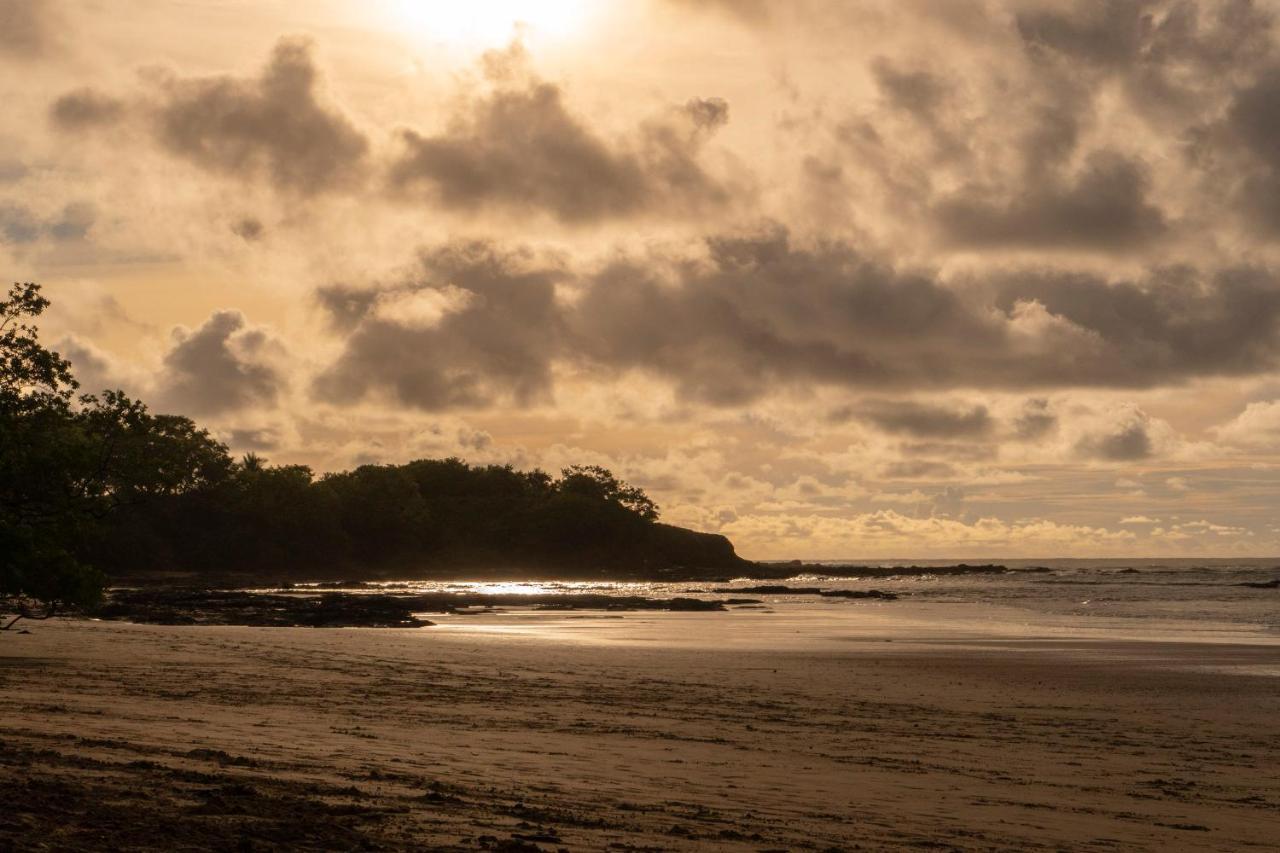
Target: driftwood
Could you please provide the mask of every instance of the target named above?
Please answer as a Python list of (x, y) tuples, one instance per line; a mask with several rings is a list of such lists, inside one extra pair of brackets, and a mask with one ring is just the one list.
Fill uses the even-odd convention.
[(51, 618), (58, 613), (59, 601), (46, 602), (44, 612), (39, 612), (33, 608), (32, 603), (25, 599), (14, 599), (7, 602), (0, 601), (0, 612), (7, 610), (15, 611), (13, 618), (5, 624), (0, 626), (0, 631), (6, 631), (12, 629), (17, 622), (22, 619), (41, 621)]

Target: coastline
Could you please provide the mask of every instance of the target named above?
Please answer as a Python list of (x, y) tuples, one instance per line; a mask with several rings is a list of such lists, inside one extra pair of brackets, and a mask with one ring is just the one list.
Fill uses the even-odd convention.
[[(866, 638), (793, 649), (682, 647), (667, 624), (673, 642), (577, 643), (553, 635), (443, 630), (172, 627), (56, 619), (0, 644), (0, 751), (6, 800), (21, 805), (0, 818), (0, 839), (20, 850), (41, 842), (63, 849), (101, 849), (114, 840), (156, 850), (190, 838), (205, 846), (347, 848), (477, 850), (646, 849), (1038, 849), (1238, 849), (1267, 846), (1280, 834), (1280, 784), (1266, 771), (1280, 755), (1271, 733), (1280, 702), (1273, 679), (1255, 673), (1280, 664), (1275, 645), (1028, 637), (990, 642), (941, 635), (913, 642)], [(641, 618), (708, 618), (700, 614), (645, 614)], [(867, 612), (893, 604), (853, 604)]]

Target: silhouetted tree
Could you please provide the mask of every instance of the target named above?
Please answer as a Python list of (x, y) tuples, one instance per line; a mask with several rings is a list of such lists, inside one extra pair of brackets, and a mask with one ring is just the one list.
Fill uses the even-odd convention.
[(558, 485), (559, 491), (583, 495), (619, 505), (647, 520), (657, 520), (660, 508), (640, 489), (617, 479), (609, 470), (599, 466), (581, 466), (575, 465), (562, 470), (563, 477)]
[(0, 604), (19, 617), (46, 618), (64, 606), (89, 606), (99, 599), (105, 579), (86, 555), (100, 538), (103, 521), (121, 507), (192, 490), (225, 477), (231, 469), (226, 449), (184, 417), (151, 415), (144, 405), (116, 391), (76, 397), (77, 383), (66, 360), (42, 345), (32, 321), (49, 305), (36, 284), (15, 284), (0, 305)]
[(325, 475), (320, 482), (320, 487), (332, 493), (336, 499), (340, 524), (360, 558), (375, 564), (410, 560), (420, 554), (431, 538), (430, 513), (415, 482), (402, 467), (370, 465), (363, 465), (350, 472)]
[(32, 618), (51, 615), (60, 603), (83, 604), (93, 602), (101, 589), (101, 577), (75, 559), (66, 546), (81, 523), (81, 480), (93, 463), (91, 443), (72, 415), (72, 399), (77, 387), (68, 362), (40, 344), (36, 327), (30, 322), (49, 305), (36, 284), (14, 284), (0, 306), (0, 597), (12, 612)]
[(33, 321), (48, 304), (35, 284), (15, 285), (0, 306), (0, 606), (20, 615), (47, 616), (63, 606), (91, 606), (103, 592), (103, 571), (133, 575), (154, 572), (257, 573), (310, 578), (333, 574), (487, 567), (578, 569), (595, 573), (669, 563), (693, 546), (656, 521), (659, 509), (645, 493), (600, 466), (570, 466), (558, 480), (539, 470), (521, 472), (509, 465), (472, 466), (459, 459), (418, 460), (402, 465), (367, 465), (316, 479), (305, 465), (274, 466), (252, 452), (235, 463), (224, 446), (184, 416), (155, 414), (118, 390), (79, 396), (68, 362), (41, 345)]

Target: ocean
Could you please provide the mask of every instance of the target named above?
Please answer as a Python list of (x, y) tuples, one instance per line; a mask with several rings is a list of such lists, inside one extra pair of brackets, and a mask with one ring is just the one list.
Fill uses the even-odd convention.
[[(423, 614), (440, 628), (479, 636), (525, 634), (591, 642), (748, 648), (815, 647), (858, 640), (1009, 644), (1024, 640), (1116, 640), (1280, 645), (1280, 588), (1261, 586), (1280, 578), (1280, 559), (1052, 559), (999, 561), (1012, 571), (999, 573), (950, 574), (930, 571), (956, 561), (828, 561), (822, 565), (830, 574), (803, 571), (785, 580), (740, 578), (726, 583), (692, 582), (672, 583), (568, 581), (403, 581), (367, 585), (363, 591), (417, 593), (450, 592), (545, 595), (593, 593), (610, 596), (689, 597), (708, 600), (753, 599), (755, 604), (728, 603), (722, 613), (566, 611), (550, 607), (471, 607), (454, 614)], [(825, 598), (811, 594), (750, 591), (763, 585), (893, 593), (897, 600)], [(852, 567), (869, 567), (864, 575)]]

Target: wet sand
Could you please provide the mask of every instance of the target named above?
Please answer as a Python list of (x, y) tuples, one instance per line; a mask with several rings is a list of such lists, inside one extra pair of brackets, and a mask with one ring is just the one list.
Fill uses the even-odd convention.
[(1112, 639), (1066, 628), (1050, 636), (939, 630), (916, 642), (909, 627), (892, 633), (888, 611), (867, 607), (864, 628), (842, 634), (788, 627), (806, 617), (788, 613), (553, 615), (538, 623), (519, 613), (458, 617), (418, 630), (174, 627), (55, 620), (0, 639), (0, 849), (636, 849), (792, 850), (916, 849), (1247, 850), (1280, 846), (1279, 646), (1216, 635), (1195, 641)]

